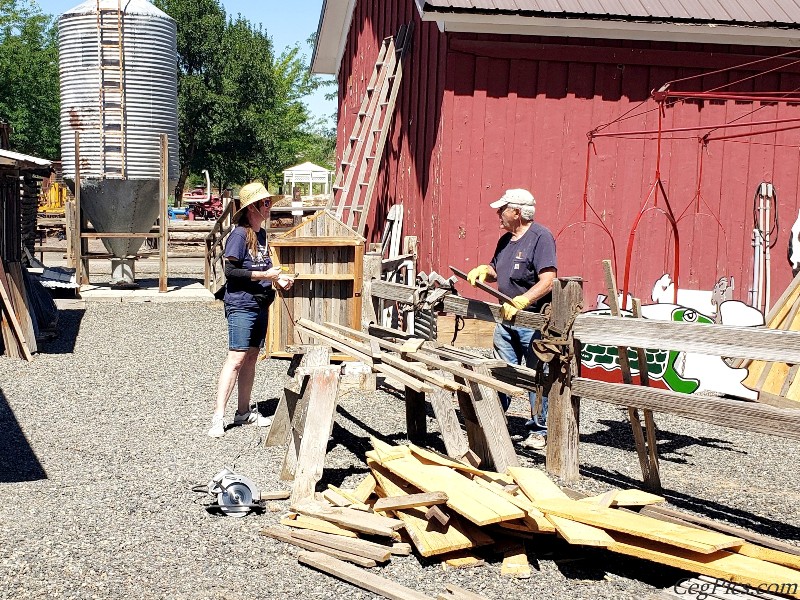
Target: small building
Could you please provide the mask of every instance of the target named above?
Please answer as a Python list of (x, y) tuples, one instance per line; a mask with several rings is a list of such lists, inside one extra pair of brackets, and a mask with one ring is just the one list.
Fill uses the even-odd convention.
[[(647, 301), (658, 277), (674, 272), (675, 239), (664, 217), (664, 202), (653, 202), (637, 224), (658, 176), (678, 222), (680, 288), (711, 290), (720, 276), (734, 276), (736, 299), (746, 300), (755, 269), (752, 245), (754, 194), (761, 182), (770, 182), (779, 193), (774, 204), (778, 217), (769, 269), (773, 302), (793, 277), (785, 256), (791, 223), (797, 218), (800, 171), (800, 129), (790, 120), (800, 118), (800, 104), (773, 101), (800, 88), (800, 9), (792, 0), (636, 3), (616, 1), (536, 0), (329, 0), (323, 4), (312, 70), (337, 75), (339, 90), (337, 154), (340, 159), (347, 145), (383, 39), (396, 34), (402, 25), (414, 22), (413, 45), (405, 60), (402, 83), (368, 222), (367, 239), (379, 240), (387, 208), (393, 204), (405, 205), (405, 235), (418, 236), (420, 269), (444, 272), (449, 263), (467, 270), (490, 259), (500, 232), (497, 216), (488, 205), (508, 188), (528, 187), (537, 198), (537, 219), (558, 235), (559, 273), (584, 277), (588, 309), (604, 287), (600, 259), (615, 257), (619, 279), (632, 231), (637, 231), (630, 255), (632, 278), (629, 291)], [(665, 103), (661, 112), (650, 94), (671, 80), (682, 91), (730, 90), (729, 97)], [(749, 124), (702, 141), (709, 128), (665, 135), (659, 154), (654, 132), (658, 125), (672, 129), (729, 124)], [(604, 130), (631, 136), (587, 139), (587, 133), (620, 119)]]
[(301, 164), (288, 168), (283, 171), (283, 193), (287, 195), (292, 195), (294, 187), (300, 187), (302, 196), (326, 195), (330, 194), (332, 171), (310, 162), (306, 162)]

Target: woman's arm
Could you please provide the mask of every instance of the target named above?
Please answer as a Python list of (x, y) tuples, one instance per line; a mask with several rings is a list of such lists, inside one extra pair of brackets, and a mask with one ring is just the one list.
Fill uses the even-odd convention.
[(242, 268), (242, 261), (232, 257), (225, 257), (224, 264), (224, 272), (227, 279), (258, 280), (268, 280), (276, 283), (281, 273), (280, 268), (274, 267), (266, 271), (252, 271)]

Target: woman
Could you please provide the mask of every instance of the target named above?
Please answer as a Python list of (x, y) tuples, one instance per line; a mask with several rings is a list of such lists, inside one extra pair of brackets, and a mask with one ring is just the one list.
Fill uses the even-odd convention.
[(225, 431), (224, 414), (226, 405), (234, 386), (238, 382), (238, 405), (233, 420), (234, 424), (255, 423), (259, 415), (256, 408), (250, 407), (257, 358), (265, 339), (269, 306), (275, 298), (274, 285), (283, 290), (291, 289), (294, 279), (282, 273), (280, 267), (273, 266), (268, 250), (266, 230), (262, 225), (269, 218), (270, 194), (262, 183), (253, 181), (240, 189), (240, 209), (232, 216), (237, 225), (228, 238), (225, 248), (225, 273), (227, 281), (224, 299), (225, 314), (228, 321), (229, 351), (219, 377), (214, 413), (208, 435), (212, 437), (222, 437)]

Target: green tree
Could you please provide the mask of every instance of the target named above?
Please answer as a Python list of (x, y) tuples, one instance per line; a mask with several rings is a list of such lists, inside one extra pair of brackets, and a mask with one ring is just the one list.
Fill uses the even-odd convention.
[(0, 0), (0, 119), (7, 121), (12, 127), (11, 146), (14, 150), (55, 160), (60, 157), (59, 93), (58, 59), (55, 27), (51, 17), (42, 14), (36, 6), (16, 0)]
[(269, 184), (277, 182), (284, 168), (306, 160), (330, 164), (336, 136), (309, 115), (304, 98), (326, 82), (310, 73), (298, 44), (276, 57), (270, 35), (240, 15), (230, 20), (217, 0), (156, 0), (159, 7), (175, 19), (178, 26), (179, 109), (181, 146), (181, 175), (175, 195), (180, 198), (187, 176), (207, 168), (220, 188), (258, 178)]

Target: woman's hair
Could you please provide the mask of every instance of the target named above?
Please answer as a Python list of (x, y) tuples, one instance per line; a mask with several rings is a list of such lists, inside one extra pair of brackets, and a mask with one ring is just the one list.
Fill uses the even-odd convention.
[(246, 245), (254, 261), (258, 256), (259, 249), (257, 235), (253, 230), (248, 217), (248, 211), (245, 210), (239, 219), (238, 225), (245, 229), (246, 237)]

